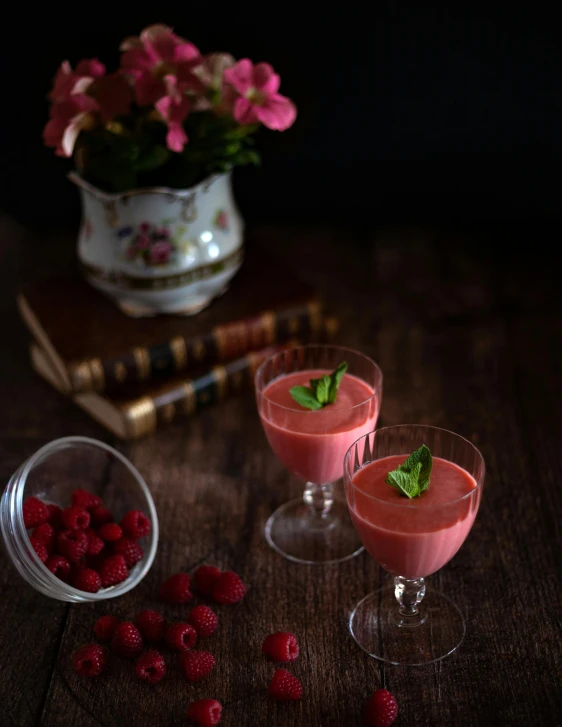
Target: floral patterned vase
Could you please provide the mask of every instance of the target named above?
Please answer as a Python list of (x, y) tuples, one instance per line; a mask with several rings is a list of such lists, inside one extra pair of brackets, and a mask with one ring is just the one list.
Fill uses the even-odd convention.
[(212, 176), (190, 189), (152, 188), (133, 190), (117, 194), (106, 193), (87, 183), (75, 172), (68, 176), (80, 189), (83, 215), (78, 241), (78, 258), (87, 280), (94, 286), (114, 299), (126, 314), (139, 317), (166, 314), (192, 315), (200, 311), (215, 297), (222, 293), (241, 264), (243, 253), (243, 222), (233, 199), (230, 173)]

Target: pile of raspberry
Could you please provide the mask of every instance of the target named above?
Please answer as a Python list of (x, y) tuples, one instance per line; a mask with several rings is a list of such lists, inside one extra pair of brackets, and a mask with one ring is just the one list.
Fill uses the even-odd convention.
[(101, 589), (117, 585), (127, 579), (131, 570), (145, 555), (139, 541), (151, 532), (151, 520), (140, 510), (131, 510), (117, 523), (112, 512), (104, 506), (100, 497), (83, 489), (75, 489), (71, 496), (71, 505), (65, 509), (53, 504), (47, 504), (32, 495), (23, 502), (23, 519), (32, 546), (40, 560), (58, 578), (79, 590), (89, 593), (96, 593)]

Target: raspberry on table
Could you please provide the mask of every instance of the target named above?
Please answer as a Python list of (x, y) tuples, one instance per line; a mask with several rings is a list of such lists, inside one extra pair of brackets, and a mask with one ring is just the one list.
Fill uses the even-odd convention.
[(364, 715), (365, 723), (371, 727), (390, 727), (396, 719), (398, 712), (398, 704), (394, 696), (385, 689), (379, 689), (373, 693), (366, 705)]
[(91, 528), (88, 528), (84, 531), (88, 537), (88, 544), (86, 552), (86, 556), (91, 556), (89, 557), (98, 556), (102, 552), (105, 547), (105, 542), (100, 538), (95, 529)]
[(86, 553), (88, 545), (88, 536), (83, 530), (66, 530), (58, 534), (57, 541), (59, 553), (67, 559), (70, 563), (74, 563), (80, 560)]
[(147, 641), (154, 643), (160, 642), (164, 637), (165, 625), (165, 621), (162, 615), (156, 611), (152, 610), (146, 610), (137, 615), (135, 620), (135, 624), (139, 630), (143, 638)]
[(22, 509), (23, 518), (26, 529), (29, 529), (48, 521), (49, 517), (49, 511), (46, 505), (40, 500), (34, 496), (30, 496), (23, 502)]
[(122, 582), (128, 577), (129, 573), (124, 558), (120, 555), (111, 555), (106, 558), (101, 565), (99, 571), (103, 587), (107, 588), (111, 586), (116, 585)]
[(161, 681), (164, 677), (166, 673), (166, 666), (164, 658), (157, 650), (150, 650), (139, 657), (135, 665), (135, 670), (137, 675), (140, 679), (148, 682), (151, 684), (155, 684)]
[(43, 564), (46, 564), (49, 555), (47, 549), (43, 543), (35, 541), (31, 538), (31, 544), (34, 550), (39, 558)]
[(86, 490), (78, 488), (72, 492), (71, 499), (72, 505), (87, 510), (91, 510), (101, 505), (102, 501), (100, 497)]
[(48, 504), (47, 507), (49, 514), (48, 521), (52, 526), (55, 530), (59, 530), (63, 528), (62, 522), (61, 518), (62, 508), (57, 505), (52, 504)]
[(75, 506), (70, 506), (62, 511), (61, 515), (61, 519), (64, 527), (68, 529), (84, 529), (89, 527), (90, 523), (90, 515), (88, 511), (83, 508)]
[(167, 628), (165, 632), (165, 640), (169, 647), (177, 651), (187, 651), (193, 647), (197, 640), (197, 631), (188, 623), (171, 623)]
[(91, 568), (84, 568), (77, 572), (72, 585), (79, 590), (90, 593), (96, 593), (100, 590), (102, 583), (99, 573)]
[(75, 651), (72, 657), (72, 665), (77, 674), (86, 677), (94, 677), (100, 675), (106, 667), (107, 663), (107, 649), (97, 644), (89, 644), (82, 647)]
[(222, 713), (222, 707), (221, 703), (214, 699), (202, 699), (190, 703), (187, 709), (187, 717), (201, 727), (213, 727), (220, 722)]
[(91, 520), (91, 524), (93, 527), (98, 528), (105, 524), (113, 522), (114, 518), (110, 510), (102, 505), (99, 505), (90, 510)]
[(51, 555), (47, 560), (45, 564), (46, 566), (56, 577), (65, 582), (69, 580), (71, 568), (71, 564), (61, 555)]
[(191, 600), (193, 595), (190, 589), (190, 575), (183, 573), (179, 573), (173, 575), (163, 582), (159, 591), (159, 598), (164, 602), (172, 604), (180, 604), (185, 603)]
[(106, 523), (99, 528), (98, 533), (99, 537), (106, 542), (114, 542), (120, 540), (123, 534), (121, 527), (116, 523)]
[(281, 701), (296, 701), (301, 699), (303, 690), (299, 679), (285, 669), (276, 670), (268, 687), (268, 694), (275, 699)]
[(197, 632), (199, 636), (205, 637), (212, 636), (218, 625), (218, 618), (214, 611), (209, 607), (205, 605), (199, 605), (192, 609), (188, 616), (187, 623), (193, 626)]
[(180, 665), (187, 680), (191, 682), (203, 679), (211, 673), (215, 665), (215, 658), (209, 652), (201, 651), (187, 651), (180, 654)]
[(274, 661), (283, 662), (291, 662), (297, 659), (300, 651), (298, 643), (294, 634), (286, 632), (277, 632), (266, 637), (262, 646), (262, 653), (269, 657)]
[(122, 622), (116, 628), (112, 637), (111, 644), (111, 648), (113, 652), (122, 657), (132, 659), (138, 657), (141, 653), (143, 649), (143, 642), (141, 634), (135, 625), (130, 622)]
[(125, 514), (121, 521), (121, 528), (126, 536), (133, 539), (139, 539), (149, 534), (151, 529), (151, 523), (149, 519), (145, 514), (138, 510), (132, 510)]
[(123, 537), (112, 544), (112, 549), (114, 554), (122, 555), (125, 560), (127, 567), (131, 570), (144, 556), (144, 549), (134, 540), (127, 537)]
[(215, 601), (221, 604), (233, 604), (239, 602), (244, 596), (246, 592), (246, 587), (238, 575), (231, 571), (224, 571), (217, 579), (214, 586), (212, 595)]
[(51, 553), (55, 544), (56, 537), (54, 527), (47, 522), (39, 525), (34, 529), (30, 539), (34, 542), (40, 543), (44, 545), (49, 553)]
[(193, 579), (196, 590), (202, 595), (211, 596), (217, 579), (222, 572), (216, 567), (207, 565), (200, 565), (195, 571), (193, 575)]
[(94, 635), (101, 641), (109, 641), (113, 638), (114, 633), (120, 622), (117, 617), (110, 615), (104, 615), (97, 620), (94, 626)]

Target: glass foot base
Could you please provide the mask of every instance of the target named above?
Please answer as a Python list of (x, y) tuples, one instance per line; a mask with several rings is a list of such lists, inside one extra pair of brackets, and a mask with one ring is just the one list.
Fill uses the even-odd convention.
[(264, 534), (270, 546), (290, 561), (306, 564), (331, 564), (349, 560), (362, 552), (363, 547), (350, 518), (346, 502), (335, 499), (328, 519), (316, 521), (310, 518), (308, 508), (301, 499), (288, 502), (276, 510), (267, 521)]
[(390, 578), (388, 583), (359, 602), (350, 616), (349, 625), (350, 631), (354, 639), (361, 648), (376, 659), (390, 664), (416, 666), (438, 661), (453, 653), (461, 643), (465, 634), (465, 621), (458, 607), (443, 593), (428, 588), (427, 593), (419, 606), (420, 616), (413, 625), (400, 624), (397, 602), (394, 593), (394, 579)]

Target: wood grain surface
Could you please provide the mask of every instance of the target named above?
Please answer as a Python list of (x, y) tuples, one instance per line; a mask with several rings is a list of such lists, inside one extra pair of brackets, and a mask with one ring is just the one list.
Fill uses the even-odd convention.
[[(42, 597), (25, 584), (2, 555), (0, 578), (0, 727), (136, 727), (186, 724), (185, 709), (191, 699), (214, 696), (224, 704), (224, 727), (360, 727), (362, 706), (372, 691), (384, 685), (396, 695), (401, 709), (396, 727), (562, 726), (561, 582), (562, 360), (562, 323), (555, 268), (515, 253), (506, 258), (494, 234), (484, 241), (481, 230), (414, 228), (255, 228), (252, 239), (302, 273), (321, 293), (341, 322), (339, 342), (361, 350), (379, 363), (385, 375), (381, 424), (416, 422), (448, 427), (477, 443), (486, 458), (487, 474), (481, 509), (468, 540), (450, 564), (428, 580), (458, 603), (468, 622), (466, 639), (456, 654), (438, 664), (410, 669), (384, 666), (361, 651), (348, 635), (347, 618), (355, 603), (380, 583), (385, 574), (364, 554), (340, 566), (308, 567), (288, 563), (267, 546), (262, 532), (272, 509), (301, 492), (301, 484), (275, 459), (262, 433), (252, 394), (240, 395), (134, 444), (115, 443), (109, 434), (31, 373), (27, 355), (27, 335), (17, 315), (14, 297), (18, 279), (72, 267), (73, 253), (69, 236), (33, 235), (8, 219), (0, 220), (0, 317), (2, 329), (0, 368), (0, 467), (3, 483), (41, 444), (63, 435), (80, 434), (110, 442), (134, 462), (152, 489), (162, 533), (154, 566), (140, 586), (122, 598), (99, 605), (69, 605)], [(206, 643), (217, 659), (216, 672), (198, 685), (188, 685), (174, 668), (156, 688), (137, 682), (130, 664), (113, 659), (108, 674), (96, 680), (79, 679), (70, 666), (71, 651), (92, 639), (93, 622), (107, 611), (125, 619), (152, 605), (161, 579), (178, 570), (190, 570), (203, 561), (236, 570), (251, 587), (242, 605), (219, 608), (220, 628)], [(266, 698), (266, 686), (275, 668), (258, 654), (263, 637), (276, 629), (296, 632), (303, 651), (291, 669), (302, 679), (305, 695), (299, 704), (276, 704)], [(165, 607), (166, 617), (180, 619), (186, 607)]]

